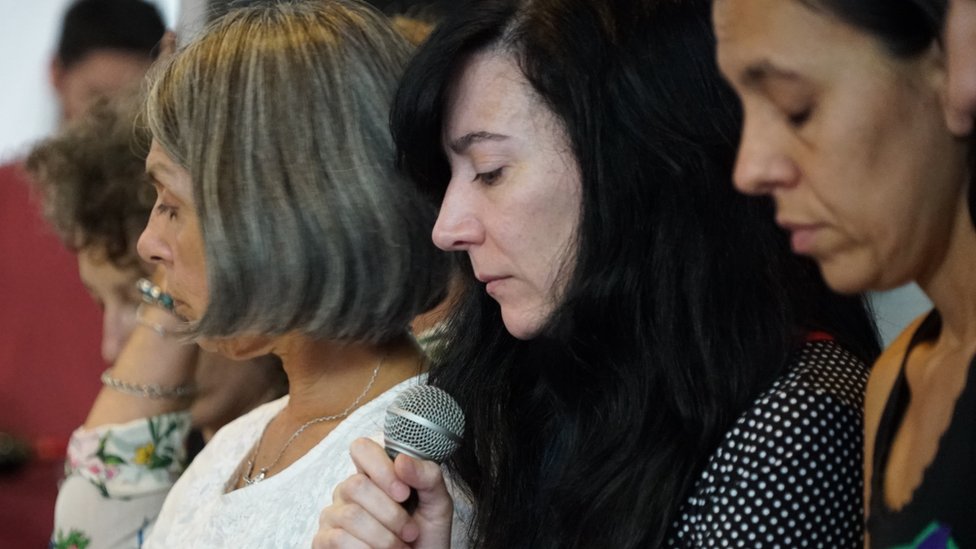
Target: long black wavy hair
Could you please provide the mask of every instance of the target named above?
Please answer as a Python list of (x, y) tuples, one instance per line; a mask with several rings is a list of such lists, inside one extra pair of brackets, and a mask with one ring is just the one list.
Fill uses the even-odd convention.
[(505, 331), (498, 306), (474, 279), (466, 256), (458, 254), (466, 285), (449, 324), (448, 345), (430, 380), (456, 396), (467, 417), (467, 438), (448, 466), (466, 484), (477, 510), (472, 540), (480, 547), (651, 547), (660, 545), (703, 466), (737, 417), (783, 372), (808, 331), (827, 331), (848, 349), (868, 362), (880, 351), (873, 322), (862, 298), (836, 296), (826, 287), (814, 262), (791, 254), (786, 235), (775, 226), (769, 200), (737, 194), (730, 182), (742, 116), (734, 95), (721, 80), (715, 64), (709, 0), (492, 0), (472, 2), (442, 23), (410, 63), (395, 100), (392, 119), (399, 164), (435, 201), (442, 198), (451, 173), (442, 148), (442, 126), (452, 87), (472, 54), (493, 49), (511, 55), (538, 96), (564, 125), (582, 175), (582, 201), (575, 263), (564, 297), (539, 337), (520, 342)]

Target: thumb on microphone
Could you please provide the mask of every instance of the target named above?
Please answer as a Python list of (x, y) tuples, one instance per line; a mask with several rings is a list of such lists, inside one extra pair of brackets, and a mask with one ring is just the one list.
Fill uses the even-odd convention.
[(450, 543), (451, 528), (454, 508), (453, 500), (448, 491), (441, 467), (435, 462), (415, 459), (401, 453), (394, 461), (394, 470), (398, 479), (415, 490), (417, 495), (417, 506), (413, 513), (413, 522), (417, 529), (417, 536), (414, 540), (411, 532), (403, 532), (405, 541), (410, 541), (425, 547), (448, 547)]

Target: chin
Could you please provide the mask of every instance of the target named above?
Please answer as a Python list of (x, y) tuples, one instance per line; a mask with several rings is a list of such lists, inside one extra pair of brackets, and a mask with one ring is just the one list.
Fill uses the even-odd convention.
[(502, 310), (503, 322), (507, 331), (515, 338), (521, 340), (530, 340), (538, 336), (542, 329), (542, 322), (535, 319), (528, 319), (523, 315), (506, 315)]
[(825, 262), (821, 265), (821, 272), (826, 283), (834, 292), (847, 295), (863, 293), (869, 291), (881, 291), (898, 286), (898, 284), (887, 284), (882, 281), (879, 273), (876, 268), (867, 269), (854, 263), (846, 262)]

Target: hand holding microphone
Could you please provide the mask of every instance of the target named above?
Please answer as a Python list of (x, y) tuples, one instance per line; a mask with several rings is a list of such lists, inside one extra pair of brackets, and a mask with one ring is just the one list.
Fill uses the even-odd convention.
[[(439, 463), (448, 457), (460, 443), (464, 428), (464, 419), (459, 407), (450, 395), (435, 387), (424, 385), (405, 390), (388, 408), (384, 432), (385, 449), (369, 439), (358, 439), (350, 449), (358, 473), (339, 484), (333, 494), (333, 503), (323, 511), (320, 517), (320, 528), (312, 544), (315, 549), (346, 547), (380, 547), (425, 549), (450, 547), (453, 502), (447, 490)], [(403, 506), (414, 499), (415, 509), (408, 509)]]

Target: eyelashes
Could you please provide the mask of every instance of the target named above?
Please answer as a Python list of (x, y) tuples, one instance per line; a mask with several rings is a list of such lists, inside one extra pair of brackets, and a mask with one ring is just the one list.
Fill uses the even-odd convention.
[(476, 174), (475, 180), (476, 180), (486, 185), (491, 185), (497, 182), (500, 178), (503, 172), (503, 168), (497, 168), (497, 169), (487, 172), (480, 173)]
[(790, 125), (796, 128), (802, 127), (810, 118), (812, 112), (812, 108), (807, 108), (802, 110), (795, 113), (787, 113), (787, 119)]
[(160, 215), (167, 215), (171, 220), (176, 218), (177, 210), (175, 207), (161, 203), (156, 206), (156, 212)]

